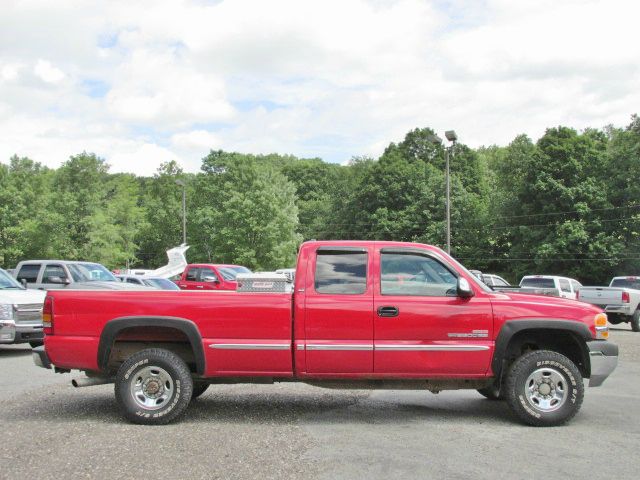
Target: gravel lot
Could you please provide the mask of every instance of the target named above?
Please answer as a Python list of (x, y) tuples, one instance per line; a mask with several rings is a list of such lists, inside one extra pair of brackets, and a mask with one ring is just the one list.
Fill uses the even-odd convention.
[(637, 478), (640, 461), (637, 453), (640, 440), (640, 336), (623, 327), (612, 330), (612, 340), (621, 346), (620, 366), (601, 388), (587, 389), (582, 410), (567, 427), (540, 429), (519, 425), (502, 402), (490, 402), (473, 391), (444, 392), (438, 395), (409, 391), (331, 391), (299, 384), (215, 386), (193, 403), (182, 422), (162, 427), (145, 427), (128, 424), (119, 416), (111, 385), (77, 389), (70, 386), (71, 375), (58, 375), (33, 366), (28, 346), (0, 346), (0, 478), (127, 478), (132, 477), (181, 478), (327, 478), (370, 479), (395, 477), (475, 479), (516, 478)]

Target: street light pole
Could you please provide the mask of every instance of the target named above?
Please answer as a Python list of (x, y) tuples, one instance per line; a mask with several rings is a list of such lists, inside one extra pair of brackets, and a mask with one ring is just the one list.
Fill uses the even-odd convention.
[(450, 157), (452, 156), (457, 140), (457, 136), (454, 130), (444, 132), (448, 141), (452, 142), (451, 146), (445, 148), (446, 172), (446, 243), (447, 253), (451, 254), (451, 235), (450, 212), (450, 207), (451, 203), (450, 196)]
[(182, 200), (183, 220), (183, 243), (185, 246), (187, 241), (186, 238), (186, 184), (182, 181), (178, 179), (174, 181), (177, 185), (181, 186), (183, 190), (182, 193)]

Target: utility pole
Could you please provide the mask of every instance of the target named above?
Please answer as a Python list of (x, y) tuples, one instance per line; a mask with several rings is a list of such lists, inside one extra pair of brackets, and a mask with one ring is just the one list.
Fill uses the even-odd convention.
[(185, 246), (187, 242), (186, 237), (186, 184), (181, 180), (178, 179), (174, 181), (177, 185), (181, 186), (183, 190), (182, 193), (182, 200), (183, 220), (183, 243)]
[(451, 130), (444, 133), (448, 141), (452, 142), (451, 146), (445, 148), (446, 172), (445, 171), (446, 181), (446, 245), (447, 253), (451, 254), (451, 236), (450, 213), (451, 200), (450, 197), (450, 157), (453, 156), (457, 138), (455, 131)]

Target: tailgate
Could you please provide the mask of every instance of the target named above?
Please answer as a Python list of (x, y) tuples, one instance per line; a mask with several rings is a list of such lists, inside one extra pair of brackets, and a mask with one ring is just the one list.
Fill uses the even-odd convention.
[(580, 287), (578, 300), (601, 306), (612, 304), (622, 304), (622, 289), (606, 287)]

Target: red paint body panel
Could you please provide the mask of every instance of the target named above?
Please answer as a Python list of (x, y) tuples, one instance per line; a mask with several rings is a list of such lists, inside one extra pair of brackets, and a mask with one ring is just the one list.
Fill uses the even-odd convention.
[[(586, 324), (595, 336), (593, 318), (601, 310), (589, 304), (558, 298), (486, 291), (471, 275), (440, 249), (426, 245), (394, 242), (320, 242), (303, 243), (299, 254), (293, 295), (286, 293), (241, 293), (234, 291), (116, 291), (56, 290), (49, 293), (54, 303), (53, 333), (45, 338), (45, 349), (54, 365), (64, 368), (98, 370), (97, 355), (101, 332), (109, 321), (124, 317), (169, 317), (190, 320), (198, 327), (205, 355), (205, 376), (253, 376), (313, 378), (476, 378), (492, 376), (491, 363), (498, 334), (506, 321), (530, 319), (565, 319)], [(458, 275), (468, 280), (474, 292), (473, 298), (382, 295), (380, 277), (381, 249), (386, 247), (418, 249), (433, 254)], [(316, 250), (322, 246), (359, 248), (368, 254), (366, 292), (355, 295), (323, 294), (315, 290)], [(379, 306), (398, 307), (398, 316), (382, 317), (376, 313)], [(140, 332), (133, 331), (128, 333), (128, 340), (141, 340)], [(170, 340), (165, 330), (158, 330), (158, 340)]]

